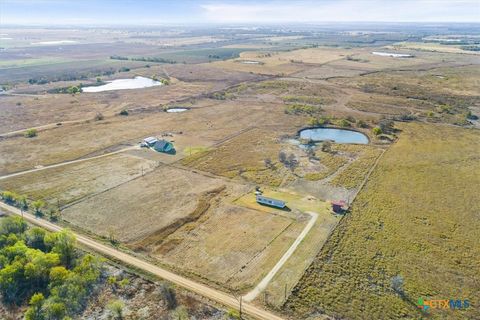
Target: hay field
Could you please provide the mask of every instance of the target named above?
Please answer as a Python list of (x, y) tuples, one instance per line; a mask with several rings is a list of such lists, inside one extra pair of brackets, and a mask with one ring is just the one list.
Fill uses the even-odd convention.
[(56, 206), (63, 206), (87, 196), (95, 194), (114, 187), (133, 179), (141, 176), (142, 172), (146, 173), (152, 170), (157, 164), (156, 162), (124, 154), (116, 154), (110, 156), (53, 168), (13, 177), (5, 180), (0, 180), (0, 188), (3, 190), (10, 190), (25, 195), (31, 199), (42, 199), (51, 205)]
[[(270, 52), (246, 51), (241, 53), (239, 58), (231, 60), (216, 62), (212, 64), (216, 67), (245, 72), (251, 72), (259, 74), (282, 75), (290, 74), (304, 70), (310, 67), (309, 64), (321, 64), (340, 59), (349, 52), (343, 49), (321, 48), (311, 48), (309, 49), (301, 49), (288, 51), (274, 52)], [(261, 62), (258, 64), (246, 64), (241, 61), (256, 61)]]
[(293, 242), (304, 227), (304, 221), (297, 222), (286, 217), (240, 207), (228, 204), (222, 204), (208, 212), (205, 220), (193, 225), (188, 226), (169, 236), (165, 241), (164, 245), (159, 247), (156, 254), (159, 258), (177, 268), (231, 289), (243, 291), (254, 286), (275, 264)]
[(187, 171), (165, 167), (161, 167), (143, 176), (78, 203), (64, 210), (62, 215), (64, 219), (74, 225), (82, 228), (101, 236), (108, 236), (111, 231), (119, 241), (129, 242), (139, 240), (160, 230), (193, 213), (202, 194), (225, 185), (225, 181), (207, 177)]
[[(422, 314), (415, 304), (419, 298), (432, 299), (468, 299), (475, 302), (479, 300), (478, 273), (480, 266), (480, 241), (478, 236), (480, 204), (477, 188), (480, 184), (479, 165), (480, 135), (478, 130), (450, 126), (414, 123), (401, 125), (402, 132), (399, 140), (385, 153), (366, 186), (355, 201), (351, 212), (341, 223), (294, 290), (284, 309), (306, 318), (310, 314), (318, 312), (345, 318), (386, 318), (390, 319), (421, 318)], [(472, 307), (464, 311), (433, 310), (428, 318), (434, 319), (457, 318), (472, 319), (480, 317), (478, 308)], [(402, 296), (392, 289), (392, 278), (398, 275), (404, 279)]]

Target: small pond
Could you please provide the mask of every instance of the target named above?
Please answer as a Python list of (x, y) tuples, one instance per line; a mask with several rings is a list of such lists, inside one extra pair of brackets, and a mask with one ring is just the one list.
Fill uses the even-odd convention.
[(171, 113), (178, 113), (188, 111), (188, 108), (180, 107), (172, 107), (174, 108), (170, 108), (166, 110), (166, 112)]
[(388, 57), (401, 58), (409, 58), (413, 57), (413, 55), (407, 54), (402, 54), (386, 52), (372, 52), (373, 55), (384, 56)]
[(138, 76), (132, 79), (119, 79), (111, 81), (103, 85), (97, 86), (93, 86), (83, 87), (82, 91), (87, 93), (96, 92), (110, 91), (114, 90), (137, 89), (145, 88), (149, 87), (162, 85), (162, 83), (145, 77)]
[(350, 130), (330, 128), (313, 128), (311, 129), (305, 129), (300, 132), (300, 138), (305, 139), (316, 141), (332, 140), (336, 143), (343, 144), (351, 143), (356, 144), (369, 144), (369, 139), (365, 134), (358, 132)]

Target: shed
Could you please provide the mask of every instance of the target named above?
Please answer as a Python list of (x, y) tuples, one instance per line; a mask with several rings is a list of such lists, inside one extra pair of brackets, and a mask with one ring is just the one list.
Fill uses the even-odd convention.
[(286, 203), (284, 201), (276, 199), (266, 197), (259, 194), (257, 194), (256, 197), (256, 201), (261, 204), (275, 207), (280, 208), (282, 209), (286, 207)]
[(171, 142), (164, 140), (160, 140), (154, 143), (153, 149), (159, 152), (168, 153), (174, 153), (175, 151), (173, 144)]
[(151, 147), (151, 146), (155, 145), (155, 144), (158, 140), (157, 138), (153, 137), (148, 137), (143, 140), (145, 144)]
[(345, 201), (341, 200), (339, 201), (331, 201), (332, 209), (335, 213), (342, 213), (347, 209), (347, 205)]

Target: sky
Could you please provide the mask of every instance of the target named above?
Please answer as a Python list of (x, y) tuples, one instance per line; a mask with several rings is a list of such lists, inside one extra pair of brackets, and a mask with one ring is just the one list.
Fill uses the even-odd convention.
[(247, 23), (251, 24), (274, 23), (368, 22), (480, 22), (480, 0), (315, 0), (259, 0), (253, 1), (217, 0), (53, 0), (0, 0), (0, 24), (53, 25), (154, 25), (211, 23), (230, 24)]

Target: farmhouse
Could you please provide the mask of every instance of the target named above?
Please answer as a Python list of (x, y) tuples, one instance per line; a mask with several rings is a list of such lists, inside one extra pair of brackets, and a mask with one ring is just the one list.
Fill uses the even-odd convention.
[(261, 204), (275, 207), (280, 208), (282, 209), (286, 207), (286, 203), (284, 201), (266, 197), (259, 194), (257, 194), (256, 197), (256, 201)]
[(148, 137), (143, 140), (143, 141), (147, 146), (152, 147), (158, 140), (157, 138), (153, 137)]
[(166, 153), (174, 153), (175, 151), (174, 147), (172, 143), (165, 140), (157, 140), (153, 146), (153, 149), (156, 151)]

